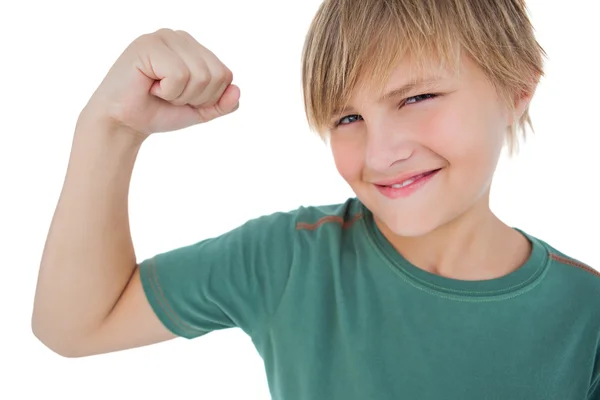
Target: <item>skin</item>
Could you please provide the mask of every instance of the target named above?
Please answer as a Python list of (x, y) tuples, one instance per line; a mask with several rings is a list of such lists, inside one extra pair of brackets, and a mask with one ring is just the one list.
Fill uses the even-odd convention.
[[(372, 211), (377, 225), (387, 239), (409, 262), (431, 273), (462, 280), (483, 280), (502, 276), (516, 269), (524, 263), (531, 251), (530, 243), (524, 236), (498, 219), (489, 208), (490, 189), (508, 127), (522, 115), (531, 100), (532, 94), (516, 96), (514, 112), (510, 112), (482, 71), (471, 59), (463, 55), (459, 75), (444, 70), (425, 77), (434, 78), (435, 82), (418, 86), (407, 92), (381, 101), (380, 93), (360, 84), (352, 95), (347, 109), (331, 120), (330, 144), (337, 170), (362, 202)], [(390, 199), (381, 194), (374, 183), (399, 177), (403, 174), (443, 168), (427, 184), (407, 198)], [(411, 60), (407, 57), (393, 71), (383, 93), (388, 93), (405, 85), (410, 80)]]
[[(66, 177), (48, 235), (40, 266), (32, 319), (32, 329), (37, 338), (52, 351), (65, 357), (82, 357), (144, 346), (172, 339), (174, 335), (165, 328), (151, 308), (143, 291), (129, 227), (127, 202), (131, 176), (139, 150), (147, 137), (156, 132), (175, 131), (231, 114), (239, 107), (240, 90), (232, 82), (232, 73), (219, 59), (186, 32), (162, 29), (135, 39), (115, 62), (80, 114), (75, 131)], [(518, 264), (529, 250), (524, 239), (495, 219), (487, 207), (489, 187), (502, 144), (502, 136), (511, 119), (479, 72), (468, 63), (459, 80), (447, 78), (439, 84), (440, 98), (398, 107), (399, 98), (377, 103), (369, 91), (356, 93), (351, 102), (365, 119), (333, 130), (331, 144), (337, 167), (359, 197), (376, 214), (376, 221), (388, 239), (414, 264), (443, 273), (462, 275), (484, 274), (484, 270), (473, 268), (477, 260), (492, 259), (499, 265), (488, 263), (488, 275)], [(444, 167), (444, 171), (410, 199), (386, 201), (371, 183), (414, 169)], [(402, 85), (407, 65), (400, 65), (386, 89)], [(524, 97), (517, 108), (522, 111), (528, 99)], [(502, 243), (497, 250), (491, 243)], [(429, 258), (422, 257), (425, 247)]]
[(80, 114), (75, 129), (66, 177), (49, 231), (40, 265), (32, 318), (32, 330), (36, 337), (52, 351), (65, 357), (82, 357), (149, 345), (176, 337), (163, 326), (149, 304), (143, 290), (129, 227), (128, 200), (130, 181), (138, 153), (146, 139), (154, 133), (175, 131), (216, 119), (234, 112), (239, 107), (240, 89), (232, 84), (233, 74), (211, 51), (200, 44), (187, 32), (162, 29), (136, 38), (115, 62)]

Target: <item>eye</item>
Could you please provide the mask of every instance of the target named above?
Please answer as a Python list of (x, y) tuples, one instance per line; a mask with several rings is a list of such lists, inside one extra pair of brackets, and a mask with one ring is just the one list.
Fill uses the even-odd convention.
[(362, 116), (358, 115), (354, 114), (356, 115), (349, 115), (342, 118), (333, 125), (337, 127), (341, 125), (347, 125), (358, 121), (363, 119)]
[[(438, 97), (438, 94), (429, 93), (425, 93), (427, 94), (422, 94), (414, 96), (407, 98), (400, 103), (399, 108), (405, 105), (409, 105), (421, 102), (425, 100), (432, 99)], [(342, 118), (333, 124), (335, 128), (341, 125), (348, 125), (358, 121), (363, 120), (363, 117), (357, 114), (349, 115)]]
[(417, 103), (421, 101), (437, 97), (437, 95), (436, 94), (432, 94), (426, 93), (428, 94), (422, 94), (415, 96), (407, 98), (403, 104), (412, 104)]

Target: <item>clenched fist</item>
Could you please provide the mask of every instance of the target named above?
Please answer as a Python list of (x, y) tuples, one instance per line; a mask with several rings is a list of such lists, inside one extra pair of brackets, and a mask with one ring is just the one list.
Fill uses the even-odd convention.
[(239, 105), (240, 92), (238, 87), (232, 84), (232, 73), (213, 53), (201, 45), (188, 32), (161, 29), (153, 33), (142, 35), (133, 41), (119, 57), (90, 99), (82, 114), (95, 120), (102, 120), (146, 136), (158, 132), (174, 131), (211, 120), (235, 111)]

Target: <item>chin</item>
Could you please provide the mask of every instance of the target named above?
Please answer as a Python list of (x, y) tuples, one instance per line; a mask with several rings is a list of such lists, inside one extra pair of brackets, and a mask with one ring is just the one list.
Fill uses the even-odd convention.
[(449, 225), (465, 216), (466, 213), (473, 209), (474, 205), (470, 207), (458, 208), (454, 207), (442, 208), (431, 205), (427, 207), (418, 207), (406, 212), (388, 208), (381, 208), (375, 207), (371, 209), (375, 219), (379, 227), (396, 236), (403, 237), (419, 237), (424, 236)]
[(421, 237), (431, 233), (450, 222), (461, 214), (458, 209), (447, 202), (441, 202), (425, 197), (416, 201), (412, 199), (397, 202), (381, 199), (378, 192), (374, 192), (374, 188), (355, 185), (353, 189), (358, 198), (371, 212), (380, 230), (399, 237)]
[(424, 236), (436, 230), (442, 224), (436, 223), (428, 218), (421, 219), (413, 217), (405, 218), (398, 216), (399, 217), (383, 218), (375, 217), (381, 229), (386, 229), (395, 236), (406, 237), (417, 237)]

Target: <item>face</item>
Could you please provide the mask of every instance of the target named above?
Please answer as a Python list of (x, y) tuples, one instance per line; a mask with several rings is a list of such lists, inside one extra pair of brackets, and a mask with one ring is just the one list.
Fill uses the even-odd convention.
[(383, 93), (396, 92), (390, 96), (381, 96), (380, 92), (364, 89), (352, 94), (348, 108), (331, 122), (334, 126), (330, 134), (330, 143), (337, 170), (359, 198), (373, 213), (376, 219), (394, 234), (401, 236), (422, 236), (455, 219), (483, 202), (487, 203), (492, 179), (504, 142), (508, 127), (525, 108), (529, 99), (524, 97), (516, 103), (516, 113), (510, 113), (478, 66), (469, 59), (463, 57), (460, 73), (440, 72), (419, 77), (429, 81), (404, 90), (397, 91), (412, 80), (409, 74), (411, 68), (410, 59), (404, 60), (391, 75)]

